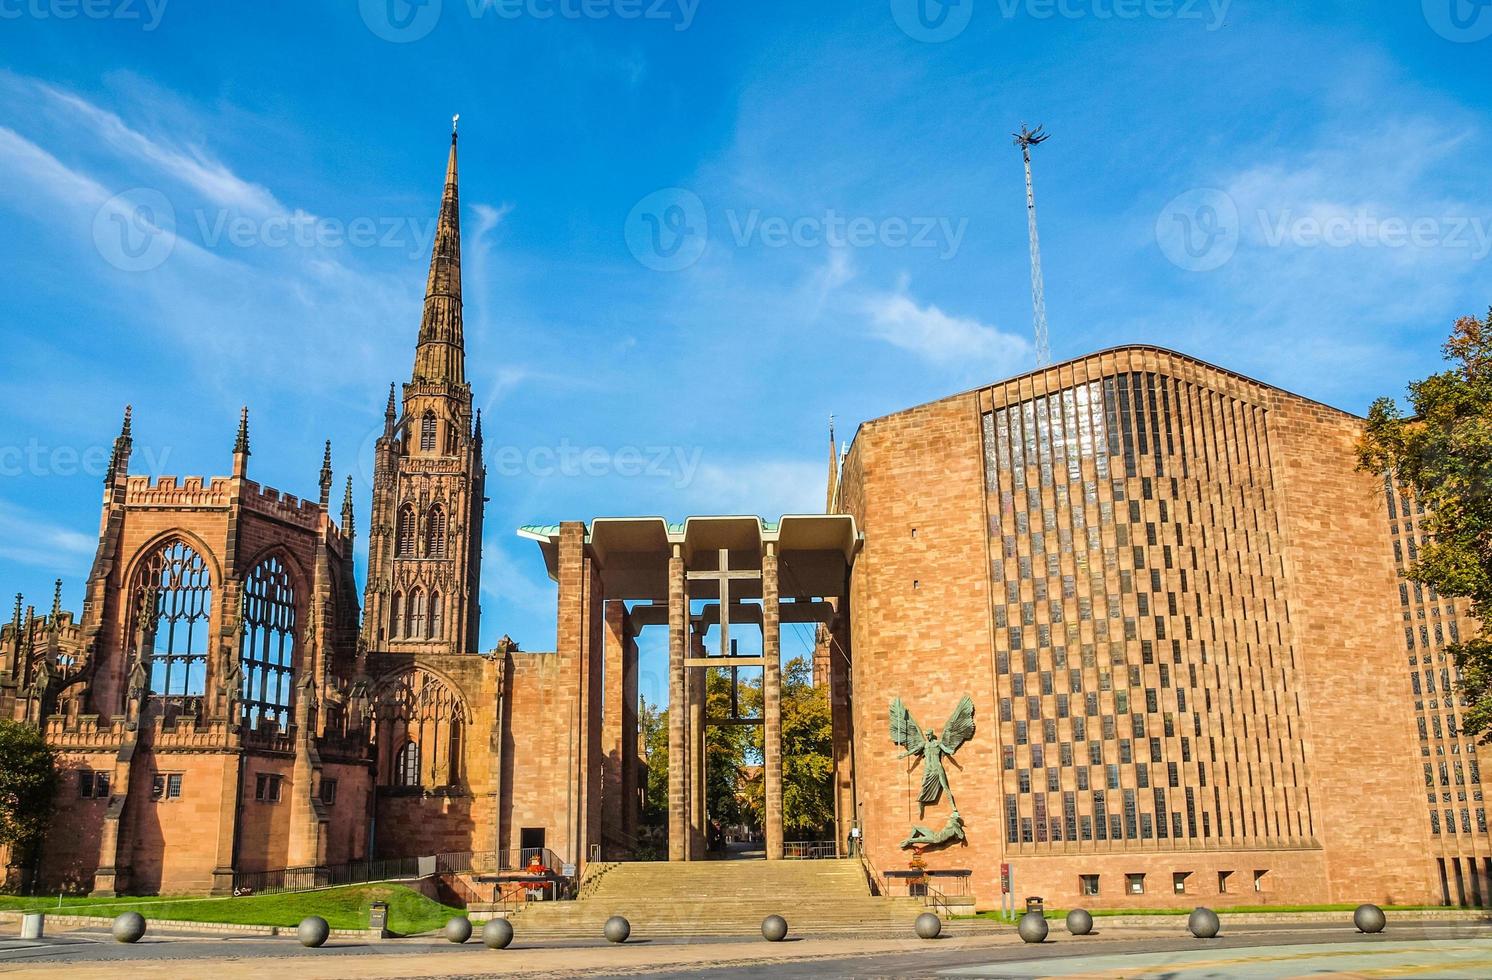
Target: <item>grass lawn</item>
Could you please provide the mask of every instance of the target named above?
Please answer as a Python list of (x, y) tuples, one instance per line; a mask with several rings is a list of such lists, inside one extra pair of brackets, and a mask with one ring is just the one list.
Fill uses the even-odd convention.
[(371, 901), (389, 902), (389, 928), (396, 933), (409, 934), (438, 929), (451, 917), (465, 914), (462, 910), (446, 907), (403, 885), (369, 884), (290, 894), (208, 899), (177, 897), (116, 898), (110, 897), (64, 897), (59, 908), (57, 898), (0, 896), (0, 910), (19, 910), (109, 916), (133, 909), (149, 919), (169, 919), (228, 924), (294, 926), (305, 916), (320, 915), (335, 929), (367, 929)]
[[(1351, 913), (1357, 908), (1357, 904), (1327, 904), (1315, 905), (1244, 906), (1216, 909), (1222, 915), (1240, 914), (1334, 912)], [(1186, 916), (1193, 912), (1193, 907), (1173, 909), (1109, 909), (1089, 910), (1094, 918), (1121, 916)], [(1421, 905), (1395, 905), (1383, 907), (1385, 911), (1442, 911), (1445, 906)], [(968, 916), (954, 916), (959, 919), (984, 919), (1003, 920), (999, 911), (985, 911)], [(1068, 909), (1046, 909), (1044, 914), (1047, 919), (1060, 920), (1065, 919)]]

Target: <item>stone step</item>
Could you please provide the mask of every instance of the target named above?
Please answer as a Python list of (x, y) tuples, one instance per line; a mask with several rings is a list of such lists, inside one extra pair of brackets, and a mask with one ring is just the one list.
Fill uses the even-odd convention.
[(784, 915), (795, 934), (863, 934), (869, 932), (892, 934), (909, 931), (916, 916), (925, 910), (918, 900), (886, 899), (871, 896), (861, 864), (856, 860), (768, 861), (616, 863), (603, 868), (586, 884), (584, 897), (572, 902), (530, 904), (512, 914), (515, 931), (528, 937), (591, 938), (599, 935), (606, 920), (614, 915), (626, 916), (638, 937), (757, 936), (763, 919), (772, 914)]

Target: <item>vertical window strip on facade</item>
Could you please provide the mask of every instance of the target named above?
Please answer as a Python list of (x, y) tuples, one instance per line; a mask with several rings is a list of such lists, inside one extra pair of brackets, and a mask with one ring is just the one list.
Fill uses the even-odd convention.
[[(1306, 823), (1284, 818), (1289, 791), (1305, 778), (1293, 697), (1281, 703), (1274, 689), (1293, 686), (1293, 656), (1278, 595), (1277, 522), (1269, 492), (1265, 410), (1163, 371), (1106, 370), (1091, 378), (1080, 363), (1059, 390), (995, 408), (983, 418), (1000, 684), (1019, 699), (1041, 690), (1014, 725), (1017, 768), (1025, 769), (1053, 737), (1068, 745), (1084, 718), (1068, 719), (1041, 700), (1051, 694), (1046, 678), (1072, 664), (1072, 691), (1113, 740), (1115, 715), (1130, 714), (1136, 740), (1149, 737), (1152, 761), (1181, 760), (1187, 784), (1214, 792), (1193, 796), (1184, 834), (1180, 811), (1171, 819), (1160, 809), (1131, 821), (1112, 811), (1106, 828), (1102, 794), (1064, 751), (1056, 784), (1075, 794), (1079, 817), (1090, 813), (1099, 832), (1125, 839), (1173, 833), (1189, 842), (1218, 837), (1306, 837)], [(1044, 835), (1031, 788), (1007, 783), (1007, 838), (1037, 844)], [(1120, 763), (1119, 787), (1108, 773), (1096, 784), (1116, 789), (1138, 818), (1133, 792), (1149, 782), (1118, 743), (1107, 749)], [(1228, 792), (1230, 782), (1261, 787), (1263, 821), (1236, 812), (1245, 797)], [(1103, 743), (1092, 743), (1091, 764), (1100, 764)], [(1063, 822), (1053, 818), (1051, 837), (1056, 842)], [(1045, 725), (1027, 725), (1045, 713)]]

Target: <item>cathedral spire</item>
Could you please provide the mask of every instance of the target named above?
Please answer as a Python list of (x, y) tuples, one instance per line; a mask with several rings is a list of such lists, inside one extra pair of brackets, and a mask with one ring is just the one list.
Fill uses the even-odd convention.
[(464, 384), (464, 347), (460, 261), (461, 257), (457, 157), (457, 138), (454, 121), (443, 193), (433, 246), (425, 300), (413, 372), (414, 382)]

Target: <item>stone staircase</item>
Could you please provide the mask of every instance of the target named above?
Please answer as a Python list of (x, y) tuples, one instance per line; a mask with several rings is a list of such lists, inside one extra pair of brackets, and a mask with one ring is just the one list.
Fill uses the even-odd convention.
[(511, 915), (516, 934), (525, 938), (599, 938), (606, 919), (619, 914), (631, 921), (633, 937), (643, 939), (759, 936), (762, 919), (778, 913), (788, 920), (791, 935), (858, 934), (911, 934), (912, 922), (924, 908), (918, 899), (872, 897), (858, 860), (778, 861), (734, 861), (622, 863), (591, 870), (576, 902), (530, 903)]

